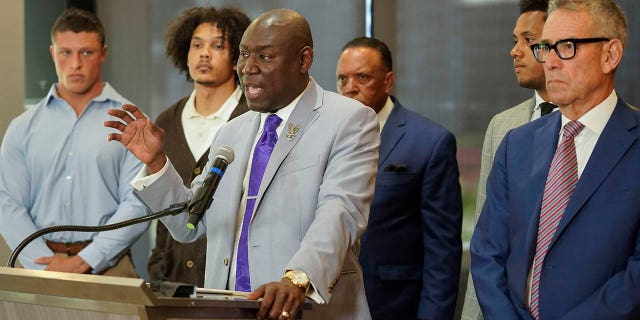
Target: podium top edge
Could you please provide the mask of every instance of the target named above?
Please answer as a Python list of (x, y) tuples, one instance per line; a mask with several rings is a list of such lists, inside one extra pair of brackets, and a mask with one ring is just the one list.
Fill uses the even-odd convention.
[(107, 276), (102, 275), (84, 274), (69, 273), (52, 271), (34, 270), (30, 269), (14, 268), (0, 267), (0, 277), (9, 276), (34, 277), (43, 279), (50, 279), (60, 281), (75, 281), (122, 286), (131, 287), (135, 287), (137, 288), (145, 285), (145, 280), (138, 278), (131, 278)]

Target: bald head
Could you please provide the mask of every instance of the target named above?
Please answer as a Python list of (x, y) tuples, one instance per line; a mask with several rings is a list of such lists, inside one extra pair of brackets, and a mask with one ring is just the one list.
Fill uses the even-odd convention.
[(309, 81), (308, 73), (313, 60), (313, 42), (310, 28), (306, 19), (297, 12), (289, 9), (273, 9), (262, 14), (252, 22), (245, 32), (240, 45), (240, 55), (237, 65), (237, 72), (250, 109), (260, 112), (274, 112), (281, 108), (286, 106), (304, 91)]
[(264, 28), (279, 28), (289, 36), (291, 40), (291, 44), (295, 44), (300, 47), (308, 46), (313, 49), (313, 41), (310, 27), (305, 17), (293, 10), (281, 8), (267, 11), (255, 19), (252, 25), (259, 25)]

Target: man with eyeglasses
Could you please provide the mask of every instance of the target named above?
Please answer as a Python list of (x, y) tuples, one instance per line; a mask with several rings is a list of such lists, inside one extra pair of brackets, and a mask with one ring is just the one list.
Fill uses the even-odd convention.
[[(486, 198), (486, 182), (493, 163), (496, 150), (506, 133), (512, 129), (539, 118), (553, 110), (553, 105), (548, 103), (549, 99), (545, 84), (545, 80), (543, 66), (536, 61), (530, 48), (531, 43), (539, 43), (544, 23), (547, 17), (548, 0), (523, 0), (519, 1), (520, 14), (513, 30), (513, 47), (510, 52), (518, 85), (533, 90), (533, 96), (521, 103), (497, 114), (492, 118), (487, 128), (483, 144), (481, 166), (478, 187), (475, 222), (479, 217)], [(472, 277), (468, 277), (467, 287), (464, 306), (462, 312), (462, 320), (482, 320), (483, 316), (477, 299)]]
[(540, 43), (532, 47), (536, 57), (543, 65), (550, 99), (559, 105), (559, 112), (514, 129), (507, 134), (497, 152), (488, 182), (486, 203), (471, 242), (472, 272), (477, 294), (484, 316), (492, 319), (640, 319), (640, 195), (638, 162), (640, 158), (640, 112), (619, 99), (614, 88), (615, 72), (622, 58), (627, 38), (626, 17), (612, 0), (551, 0)]

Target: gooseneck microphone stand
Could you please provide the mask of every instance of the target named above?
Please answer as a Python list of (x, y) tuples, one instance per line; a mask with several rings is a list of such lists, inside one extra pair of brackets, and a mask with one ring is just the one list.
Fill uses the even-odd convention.
[(22, 241), (11, 254), (7, 263), (7, 267), (14, 268), (15, 262), (20, 252), (32, 241), (46, 234), (65, 231), (90, 232), (97, 232), (108, 231), (132, 225), (157, 219), (166, 216), (179, 214), (187, 210), (190, 202), (184, 202), (182, 203), (174, 204), (164, 210), (141, 217), (134, 218), (120, 222), (101, 226), (88, 226), (68, 225), (54, 226), (45, 228), (35, 232)]

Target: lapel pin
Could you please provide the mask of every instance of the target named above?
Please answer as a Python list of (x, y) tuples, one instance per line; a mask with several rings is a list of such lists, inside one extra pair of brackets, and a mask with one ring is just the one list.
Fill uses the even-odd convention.
[(288, 130), (286, 134), (287, 140), (291, 141), (295, 136), (299, 130), (300, 129), (300, 125), (299, 124), (294, 126), (292, 123), (289, 123), (288, 126)]

